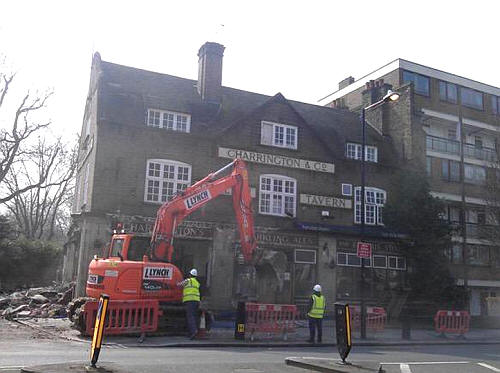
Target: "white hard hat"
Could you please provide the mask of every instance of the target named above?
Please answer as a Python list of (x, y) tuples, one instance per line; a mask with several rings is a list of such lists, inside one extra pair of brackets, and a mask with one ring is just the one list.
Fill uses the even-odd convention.
[(322, 288), (321, 290), (321, 285), (317, 284), (313, 287), (313, 290), (317, 292), (321, 292)]
[(193, 268), (192, 270), (191, 268), (190, 274), (193, 276), (197, 276), (197, 270)]

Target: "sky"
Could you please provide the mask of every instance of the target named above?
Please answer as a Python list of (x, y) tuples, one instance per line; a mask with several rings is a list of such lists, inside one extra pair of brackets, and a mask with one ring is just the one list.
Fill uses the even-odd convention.
[(495, 86), (500, 88), (500, 42), (498, 24), (500, 0), (455, 1), (435, 0), (405, 1), (321, 1), (259, 1), (206, 1), (148, 1), (104, 0), (40, 1), (4, 0), (1, 7), (0, 36), (0, 55), (4, 56), (7, 67), (16, 72), (16, 83), (11, 102), (25, 90), (37, 91), (54, 90), (45, 114), (52, 120), (52, 135), (70, 138), (80, 133), (89, 81), (92, 55), (98, 50), (103, 60), (191, 79), (197, 79), (198, 48), (206, 41), (218, 42), (226, 46), (223, 64), (223, 85), (244, 90), (270, 95), (281, 92), (286, 98), (316, 104), (319, 99), (337, 90), (338, 82), (351, 75), (356, 79), (399, 57)]

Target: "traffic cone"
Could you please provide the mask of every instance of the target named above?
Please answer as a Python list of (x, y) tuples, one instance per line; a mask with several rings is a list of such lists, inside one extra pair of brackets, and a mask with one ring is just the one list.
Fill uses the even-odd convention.
[(205, 315), (205, 311), (202, 311), (200, 318), (200, 322), (198, 331), (197, 336), (197, 338), (203, 339), (201, 338), (207, 338), (206, 322)]

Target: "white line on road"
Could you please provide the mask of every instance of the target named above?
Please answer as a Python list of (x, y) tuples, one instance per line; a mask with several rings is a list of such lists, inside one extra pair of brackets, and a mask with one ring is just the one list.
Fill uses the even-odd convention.
[(492, 366), (485, 363), (478, 363), (478, 365), (479, 365), (486, 368), (491, 370), (495, 372), (500, 372), (500, 369), (497, 368)]
[(409, 365), (407, 364), (400, 364), (400, 367), (401, 373), (412, 373)]
[(449, 364), (468, 364), (471, 362), (465, 361), (451, 361), (447, 362), (397, 362), (387, 363), (383, 362), (380, 364), (385, 365), (400, 365), (404, 364), (409, 365), (420, 365)]
[(5, 370), (20, 369), (24, 367), (22, 366), (0, 366), (0, 371)]

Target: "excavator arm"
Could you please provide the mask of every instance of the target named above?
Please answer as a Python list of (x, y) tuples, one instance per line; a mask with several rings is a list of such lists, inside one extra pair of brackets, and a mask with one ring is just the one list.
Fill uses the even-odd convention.
[[(171, 200), (162, 205), (158, 211), (157, 216), (152, 234), (151, 243), (152, 260), (171, 262), (173, 253), (173, 235), (178, 225), (188, 216), (229, 189), (232, 190), (233, 205), (240, 234), (241, 247), (245, 262), (250, 265), (256, 245), (250, 190), (248, 179), (248, 172), (242, 159), (237, 159), (219, 170), (210, 174), (178, 194)], [(233, 169), (229, 175), (220, 176), (230, 169)]]

